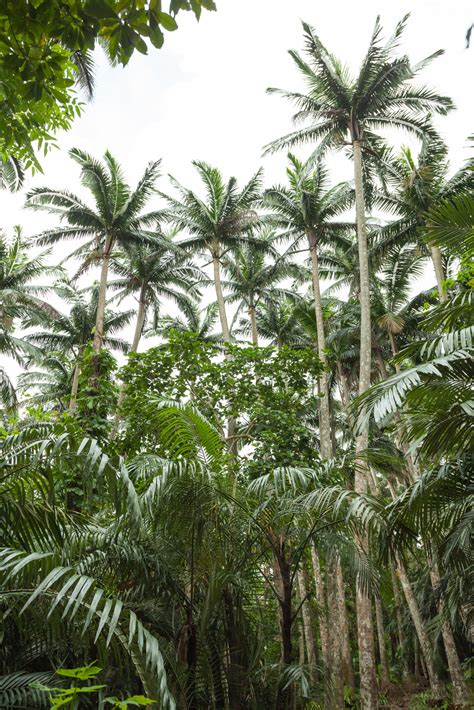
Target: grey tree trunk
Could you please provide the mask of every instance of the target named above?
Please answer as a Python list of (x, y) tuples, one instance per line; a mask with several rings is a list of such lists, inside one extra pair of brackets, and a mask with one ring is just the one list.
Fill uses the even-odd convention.
[(212, 256), (215, 290), (223, 338), (225, 342), (230, 342), (230, 331), (228, 323), (222, 287), (220, 269), (220, 258), (219, 253), (213, 252)]
[[(145, 321), (146, 315), (145, 292), (144, 286), (142, 286), (139, 296), (136, 323), (134, 334), (129, 353), (137, 353)], [(126, 387), (125, 382), (120, 385), (119, 393), (117, 401), (115, 418), (111, 433), (111, 437), (114, 438), (117, 433), (121, 419), (121, 415), (120, 408), (124, 400)]]
[[(327, 367), (327, 363), (323, 312), (321, 298), (320, 280), (317, 247), (317, 239), (315, 233), (308, 229), (307, 235), (311, 259), (312, 283), (313, 289), (317, 336), (317, 345), (318, 355), (324, 367)], [(333, 456), (329, 397), (328, 374), (325, 368), (318, 378), (319, 380), (319, 395), (320, 393), (319, 410), (320, 447), (322, 459), (327, 459)]]
[(430, 252), (435, 274), (439, 296), (440, 302), (444, 303), (448, 302), (446, 290), (444, 283), (445, 277), (443, 268), (442, 263), (442, 255), (440, 249), (436, 246), (430, 243)]
[(389, 675), (387, 662), (385, 640), (383, 618), (383, 610), (381, 601), (379, 597), (375, 597), (375, 607), (377, 631), (378, 642), (380, 663), (380, 678), (382, 686), (386, 687), (389, 683)]
[[(448, 663), (448, 667), (453, 688), (453, 697), (454, 703), (457, 707), (461, 708), (470, 706), (470, 695), (468, 687), (465, 681), (451, 627), (448, 621), (444, 621), (442, 628), (442, 636)], [(438, 598), (437, 601), (439, 613), (442, 614), (444, 610), (444, 601), (442, 593), (440, 589), (440, 581), (439, 572), (436, 563), (432, 563), (430, 574), (433, 589)]]
[[(360, 333), (359, 394), (363, 394), (370, 386), (371, 370), (371, 325), (370, 302), (369, 267), (365, 212), (365, 202), (363, 186), (362, 157), (360, 141), (356, 138), (353, 142), (355, 196), (359, 270), (360, 274), (359, 297), (361, 314)], [(357, 621), (360, 673), (360, 689), (362, 710), (374, 710), (378, 707), (371, 600), (366, 591), (357, 584), (356, 597)], [(368, 470), (365, 458), (358, 456), (355, 477), (355, 492), (364, 494), (368, 491)], [(356, 437), (356, 456), (368, 448), (368, 426)], [(368, 540), (363, 536), (359, 536), (358, 543), (364, 553), (368, 554)]]
[(336, 556), (332, 556), (328, 563), (326, 580), (327, 579), (328, 614), (329, 622), (329, 650), (330, 686), (326, 703), (331, 706), (331, 710), (343, 710), (344, 706), (343, 690), (344, 686), (342, 656), (342, 619), (338, 600), (337, 567), (338, 560)]
[(338, 611), (340, 616), (341, 646), (341, 657), (343, 682), (345, 687), (355, 688), (355, 685), (349, 635), (349, 626), (347, 614), (344, 584), (344, 580), (341, 562), (339, 556), (336, 565), (336, 579), (337, 601)]
[(71, 393), (69, 405), (69, 410), (72, 411), (76, 408), (78, 390), (79, 380), (81, 370), (82, 350), (79, 350), (74, 370), (71, 389)]
[(444, 692), (442, 684), (434, 668), (432, 657), (432, 650), (431, 645), (419, 607), (404, 566), (398, 555), (396, 561), (396, 572), (399, 580), (414, 624), (421, 651), (425, 664), (432, 693), (435, 700), (441, 700), (444, 696)]
[(325, 587), (321, 571), (318, 552), (314, 544), (311, 547), (311, 555), (313, 571), (315, 582), (315, 593), (318, 606), (318, 617), (322, 659), (323, 665), (325, 670), (329, 671), (329, 642), (326, 603)]
[(303, 566), (297, 571), (297, 577), (300, 600), (302, 607), (302, 612), (304, 635), (306, 644), (310, 681), (313, 686), (316, 681), (316, 675), (317, 655), (315, 639), (311, 616), (311, 611), (309, 603), (306, 579), (306, 574)]
[(250, 322), (251, 326), (252, 342), (254, 346), (258, 346), (258, 333), (256, 319), (256, 308), (254, 304), (250, 304), (248, 309)]
[(105, 309), (107, 292), (108, 276), (110, 260), (110, 254), (113, 243), (112, 236), (107, 236), (104, 247), (100, 277), (96, 319), (95, 329), (93, 341), (93, 348), (94, 352), (99, 352), (103, 345)]

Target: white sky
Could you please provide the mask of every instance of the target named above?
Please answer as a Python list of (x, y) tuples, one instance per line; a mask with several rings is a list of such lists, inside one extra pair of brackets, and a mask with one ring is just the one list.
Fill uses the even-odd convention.
[[(450, 148), (453, 169), (467, 157), (466, 137), (473, 133), (474, 97), (472, 90), (474, 71), (474, 46), (465, 50), (465, 32), (474, 19), (472, 0), (418, 0), (389, 2), (381, 0), (318, 2), (314, 0), (217, 0), (217, 13), (204, 12), (198, 25), (189, 12), (178, 16), (179, 31), (167, 34), (162, 50), (151, 48), (148, 56), (135, 54), (126, 68), (110, 68), (99, 53), (97, 58), (96, 95), (69, 132), (59, 136), (59, 148), (42, 161), (44, 174), (28, 178), (25, 189), (41, 185), (78, 191), (78, 166), (69, 159), (66, 151), (75, 145), (99, 157), (108, 148), (121, 163), (131, 184), (137, 180), (149, 159), (163, 158), (163, 174), (170, 172), (185, 185), (196, 185), (191, 159), (202, 159), (220, 168), (226, 177), (234, 174), (243, 182), (262, 164), (267, 186), (284, 180), (285, 154), (261, 158), (262, 146), (292, 129), (292, 106), (282, 98), (264, 94), (268, 86), (293, 89), (301, 85), (295, 65), (286, 52), (291, 48), (302, 49), (301, 19), (313, 25), (326, 46), (356, 73), (378, 13), (387, 34), (406, 12), (412, 12), (403, 41), (403, 49), (415, 61), (442, 47), (447, 53), (423, 72), (422, 79), (453, 98), (458, 110), (437, 124)], [(24, 193), (12, 195), (0, 190), (1, 227), (10, 235), (14, 224), (21, 224), (30, 236), (55, 222), (53, 217), (23, 210)], [(342, 157), (331, 163), (336, 181), (352, 178), (350, 165)], [(73, 244), (60, 247), (60, 258), (73, 248)], [(166, 176), (160, 186), (167, 190)], [(400, 145), (407, 138), (400, 135)]]

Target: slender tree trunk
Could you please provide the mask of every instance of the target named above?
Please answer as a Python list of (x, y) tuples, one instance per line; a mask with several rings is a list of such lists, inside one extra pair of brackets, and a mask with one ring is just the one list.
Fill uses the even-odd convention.
[[(292, 636), (291, 632), (293, 620), (292, 603), (292, 577), (290, 565), (287, 557), (285, 540), (283, 536), (277, 536), (273, 532), (270, 536), (275, 562), (275, 578), (278, 593), (281, 649), (281, 663), (283, 671), (292, 664), (293, 658)], [(287, 710), (291, 708), (293, 693), (293, 689), (291, 684), (284, 689), (284, 684), (279, 683), (275, 704), (275, 710)]]
[(343, 574), (341, 562), (339, 556), (336, 563), (336, 581), (337, 603), (340, 619), (342, 673), (344, 686), (354, 689), (355, 686), (349, 635), (349, 626), (347, 614)]
[(247, 675), (244, 668), (243, 647), (240, 628), (236, 620), (235, 605), (232, 593), (230, 589), (226, 588), (223, 592), (226, 623), (226, 631), (229, 649), (228, 685), (230, 706), (236, 710), (244, 710), (245, 706), (246, 682)]
[(344, 700), (343, 693), (344, 685), (342, 655), (342, 618), (338, 601), (337, 566), (337, 556), (333, 555), (329, 559), (327, 565), (327, 601), (329, 625), (329, 663), (330, 671), (328, 675), (330, 679), (330, 686), (327, 691), (327, 697), (326, 704), (330, 706), (332, 710), (343, 710), (344, 706)]
[(113, 243), (113, 239), (109, 234), (105, 242), (100, 276), (97, 308), (95, 329), (93, 343), (93, 349), (96, 353), (100, 351), (103, 345), (104, 329), (104, 322), (107, 290), (109, 266), (110, 262), (110, 254)]
[(314, 544), (311, 547), (311, 555), (313, 571), (315, 582), (315, 594), (318, 607), (318, 616), (321, 650), (323, 665), (325, 670), (329, 672), (329, 642), (326, 603), (325, 587), (321, 571), (318, 552)]
[[(142, 285), (139, 295), (135, 330), (129, 353), (137, 353), (139, 344), (143, 330), (146, 316), (145, 291), (145, 285)], [(111, 433), (111, 438), (115, 437), (118, 431), (119, 425), (122, 418), (121, 411), (121, 406), (125, 398), (126, 384), (122, 383), (120, 386), (113, 426)]]
[[(359, 394), (363, 394), (370, 387), (371, 363), (371, 325), (370, 302), (369, 266), (365, 214), (365, 202), (363, 186), (362, 157), (360, 141), (356, 138), (353, 142), (354, 164), (354, 174), (358, 252), (360, 279), (359, 295), (361, 316), (360, 329), (360, 349)], [(371, 599), (363, 588), (357, 583), (356, 598), (361, 700), (362, 710), (375, 710), (378, 705), (376, 679)], [(355, 492), (364, 494), (367, 492), (367, 462), (359, 456), (357, 462), (355, 477)], [(368, 427), (356, 437), (356, 454), (360, 454), (368, 448)], [(358, 542), (364, 554), (368, 554), (368, 542), (365, 536), (360, 536)]]
[(220, 269), (220, 257), (219, 252), (213, 252), (212, 257), (215, 289), (223, 338), (225, 342), (230, 342), (230, 332), (227, 317), (223, 292), (222, 287)]
[(302, 613), (304, 634), (306, 645), (309, 670), (309, 674), (311, 685), (314, 685), (316, 681), (316, 671), (317, 655), (315, 639), (311, 616), (311, 611), (308, 596), (306, 574), (302, 562), (302, 567), (298, 570), (297, 575), (298, 586), (299, 590), (300, 602), (302, 606)]
[(425, 663), (431, 690), (435, 700), (441, 700), (444, 696), (443, 687), (434, 667), (432, 657), (432, 648), (419, 607), (404, 566), (399, 557), (397, 555), (396, 562), (396, 572), (406, 599), (409, 610), (414, 624), (421, 650)]
[(72, 411), (76, 408), (78, 389), (81, 369), (82, 359), (82, 348), (79, 348), (75, 366), (73, 374), (71, 390), (71, 395), (69, 405), (69, 410)]
[[(469, 690), (465, 681), (451, 627), (447, 619), (442, 626), (442, 634), (448, 665), (449, 672), (453, 688), (453, 698), (454, 702), (457, 707), (468, 707), (470, 704)], [(436, 563), (432, 562), (430, 574), (433, 589), (437, 598), (438, 611), (441, 615), (444, 610), (444, 601), (442, 593), (440, 589), (440, 581), (439, 572)]]
[(251, 327), (252, 343), (254, 346), (258, 346), (258, 333), (256, 319), (256, 309), (255, 304), (251, 303), (248, 310)]
[(402, 674), (404, 678), (408, 677), (407, 651), (401, 611), (402, 607), (402, 602), (399, 588), (394, 568), (392, 563), (390, 563), (390, 569), (394, 598), (395, 612), (397, 627), (398, 642), (402, 663)]
[(439, 295), (439, 299), (441, 303), (446, 303), (448, 299), (444, 283), (445, 277), (442, 262), (442, 255), (440, 249), (435, 245), (431, 244), (429, 245), (431, 257), (434, 268), (438, 291)]
[[(311, 259), (312, 279), (317, 336), (317, 345), (318, 355), (325, 369), (327, 364), (323, 311), (322, 307), (316, 235), (309, 229), (307, 235)], [(332, 458), (333, 454), (331, 434), (331, 425), (329, 397), (328, 374), (326, 369), (319, 375), (319, 392), (320, 396), (319, 407), (319, 418), (320, 440), (321, 457), (324, 459)]]
[(375, 597), (375, 607), (377, 631), (378, 642), (380, 663), (380, 677), (382, 686), (386, 687), (389, 683), (389, 675), (387, 662), (385, 640), (383, 618), (383, 610), (381, 601), (379, 597)]

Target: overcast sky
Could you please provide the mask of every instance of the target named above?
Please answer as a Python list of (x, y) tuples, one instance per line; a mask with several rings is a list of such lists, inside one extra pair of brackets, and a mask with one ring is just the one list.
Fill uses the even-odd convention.
[[(437, 124), (450, 148), (453, 168), (466, 158), (466, 137), (473, 133), (474, 99), (472, 80), (474, 73), (474, 47), (465, 50), (465, 34), (474, 17), (472, 0), (418, 0), (390, 2), (378, 0), (323, 2), (315, 0), (217, 0), (217, 13), (204, 12), (198, 24), (190, 13), (180, 13), (178, 31), (167, 34), (163, 50), (151, 49), (148, 56), (135, 54), (126, 68), (110, 68), (101, 54), (97, 53), (96, 96), (69, 132), (59, 136), (59, 148), (43, 160), (44, 174), (28, 178), (25, 188), (41, 185), (78, 191), (78, 166), (69, 159), (66, 151), (75, 145), (99, 157), (107, 148), (118, 158), (131, 182), (137, 181), (148, 160), (163, 158), (163, 174), (170, 172), (184, 184), (195, 185), (195, 175), (190, 163), (192, 159), (202, 159), (219, 167), (226, 177), (234, 174), (243, 182), (260, 166), (264, 166), (266, 186), (284, 180), (285, 155), (261, 158), (262, 145), (292, 129), (291, 119), (292, 107), (281, 97), (265, 95), (268, 86), (292, 89), (301, 87), (301, 81), (287, 50), (302, 47), (301, 19), (313, 25), (325, 45), (356, 73), (370, 37), (375, 19), (379, 12), (387, 35), (404, 13), (411, 12), (402, 47), (415, 61), (442, 47), (447, 53), (423, 72), (422, 79), (454, 99), (458, 110)], [(24, 193), (12, 195), (0, 190), (1, 227), (9, 234), (14, 224), (21, 224), (29, 236), (50, 225), (55, 218), (22, 209)], [(352, 179), (351, 168), (342, 158), (332, 162), (334, 180)], [(65, 254), (69, 247), (61, 247), (61, 257)], [(161, 188), (168, 187), (164, 176)], [(401, 135), (400, 144), (407, 140)]]

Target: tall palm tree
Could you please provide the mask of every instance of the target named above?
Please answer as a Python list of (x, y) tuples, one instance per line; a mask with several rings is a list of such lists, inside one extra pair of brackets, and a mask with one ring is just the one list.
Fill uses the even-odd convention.
[[(56, 291), (71, 307), (68, 314), (58, 314), (56, 318), (49, 321), (49, 329), (35, 331), (27, 336), (27, 342), (39, 348), (44, 352), (54, 353), (59, 352), (70, 356), (74, 362), (74, 366), (70, 388), (70, 409), (75, 407), (83, 354), (85, 347), (93, 339), (99, 301), (99, 286), (78, 290), (70, 282), (64, 281), (56, 285)], [(131, 320), (134, 314), (133, 309), (118, 313), (106, 309), (103, 316), (103, 344), (110, 348), (125, 352), (128, 347), (127, 343), (114, 335), (122, 330)]]
[(226, 184), (219, 170), (199, 161), (193, 163), (205, 188), (206, 196), (202, 199), (190, 189), (184, 187), (172, 177), (172, 183), (178, 191), (180, 199), (165, 195), (169, 205), (168, 217), (176, 227), (188, 232), (189, 236), (178, 243), (182, 248), (190, 249), (198, 253), (210, 253), (212, 262), (215, 290), (224, 341), (230, 341), (231, 335), (225, 306), (225, 302), (221, 279), (221, 267), (222, 259), (229, 250), (246, 243), (260, 244), (258, 238), (252, 236), (252, 231), (259, 221), (255, 208), (261, 192), (261, 171), (257, 172), (240, 191), (235, 177), (231, 177)]
[[(256, 315), (259, 304), (283, 298), (293, 299), (293, 292), (279, 285), (286, 279), (297, 276), (298, 268), (296, 264), (292, 263), (286, 255), (280, 255), (272, 244), (278, 236), (272, 231), (262, 235), (262, 242), (267, 242), (267, 247), (255, 249), (252, 245), (239, 246), (225, 257), (223, 261), (223, 270), (226, 276), (225, 285), (228, 294), (226, 301), (238, 304), (234, 317), (234, 323), (245, 307), (248, 313), (251, 329), (252, 344), (258, 345), (258, 332)], [(271, 256), (272, 261), (268, 261), (267, 256)]]
[[(397, 215), (396, 219), (381, 229), (378, 236), (379, 250), (387, 250), (398, 244), (420, 244), (420, 237), (430, 229), (429, 213), (445, 200), (451, 200), (471, 190), (474, 185), (474, 170), (472, 170), (472, 160), (448, 179), (449, 164), (447, 158), (447, 149), (444, 143), (438, 139), (424, 137), (419, 155), (416, 160), (409, 148), (404, 148), (396, 159), (390, 161), (390, 169), (387, 175), (387, 182), (391, 189), (389, 194), (381, 195), (381, 201), (384, 207)], [(446, 276), (442, 261), (442, 254), (438, 245), (433, 242), (427, 241), (434, 268), (440, 301), (444, 303), (447, 299), (445, 283)]]
[(73, 147), (68, 154), (81, 166), (81, 184), (91, 193), (94, 203), (93, 207), (88, 206), (78, 197), (70, 192), (45, 188), (35, 188), (27, 194), (27, 206), (36, 210), (43, 210), (59, 215), (62, 225), (41, 233), (35, 240), (40, 244), (52, 244), (65, 239), (80, 239), (85, 241), (73, 256), (83, 259), (82, 270), (97, 263), (101, 264), (97, 310), (93, 346), (95, 353), (102, 348), (104, 337), (104, 319), (110, 261), (115, 247), (121, 248), (159, 238), (146, 230), (157, 221), (157, 212), (143, 213), (143, 209), (156, 190), (156, 183), (159, 173), (159, 161), (150, 162), (134, 191), (126, 184), (120, 165), (108, 151), (104, 155), (104, 163), (99, 162), (83, 151)]
[[(392, 36), (384, 45), (381, 40), (381, 26), (378, 18), (364, 59), (357, 78), (353, 79), (346, 68), (326, 49), (312, 28), (304, 23), (307, 62), (294, 51), (290, 52), (308, 87), (308, 93), (279, 91), (287, 98), (296, 103), (299, 110), (294, 119), (311, 124), (274, 141), (267, 148), (268, 152), (303, 143), (320, 141), (317, 151), (350, 145), (353, 161), (360, 281), (359, 295), (361, 307), (360, 340), (359, 394), (364, 393), (370, 385), (371, 363), (371, 337), (369, 273), (364, 175), (375, 162), (383, 142), (378, 132), (381, 128), (402, 129), (418, 137), (434, 132), (427, 118), (433, 113), (446, 114), (453, 106), (452, 101), (426, 87), (414, 87), (412, 80), (427, 63), (440, 55), (441, 50), (413, 66), (407, 56), (396, 56), (395, 51), (406, 23), (406, 16), (396, 27)], [(360, 656), (363, 660), (361, 678), (361, 694), (363, 709), (370, 710), (377, 706), (370, 598), (360, 590), (358, 597), (358, 635)], [(356, 491), (363, 493), (367, 491), (368, 472), (362, 464), (356, 475)], [(368, 428), (361, 430), (356, 442), (356, 449), (359, 454), (368, 446)]]
[[(317, 345), (319, 358), (326, 368), (327, 359), (320, 277), (319, 254), (321, 247), (325, 244), (336, 244), (355, 228), (352, 223), (334, 220), (353, 202), (353, 191), (346, 183), (329, 189), (328, 172), (320, 162), (315, 169), (313, 160), (302, 162), (290, 153), (289, 158), (290, 165), (287, 170), (289, 187), (276, 186), (265, 192), (265, 204), (275, 212), (279, 226), (283, 228), (285, 237), (292, 239), (292, 248), (297, 249), (303, 240), (307, 243), (311, 260), (311, 272), (317, 332)], [(320, 374), (319, 383), (321, 398), (319, 410), (321, 451), (322, 458), (328, 459), (333, 455), (332, 446), (328, 382), (328, 373), (326, 369)]]
[(128, 297), (136, 297), (138, 303), (135, 330), (129, 352), (137, 352), (141, 336), (150, 316), (156, 322), (163, 299), (172, 300), (184, 313), (190, 308), (191, 300), (199, 296), (198, 284), (205, 282), (206, 278), (200, 269), (189, 262), (188, 254), (176, 247), (172, 237), (163, 236), (157, 244), (150, 243), (133, 246), (115, 257), (112, 262), (114, 271), (119, 277), (110, 282), (110, 288), (117, 292), (113, 299), (120, 301)]

